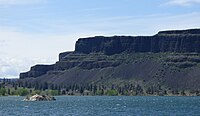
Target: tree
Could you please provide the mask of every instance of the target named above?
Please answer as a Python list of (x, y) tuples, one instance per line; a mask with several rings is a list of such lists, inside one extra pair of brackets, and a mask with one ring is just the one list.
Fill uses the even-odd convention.
[(62, 95), (66, 95), (66, 91), (64, 90), (62, 90), (61, 93)]
[(10, 95), (11, 95), (10, 90), (10, 88), (8, 88), (7, 94)]
[(182, 90), (181, 93), (182, 96), (185, 96), (186, 94), (184, 90)]
[(28, 82), (26, 80), (23, 87), (28, 87)]
[(37, 80), (35, 83), (35, 90), (39, 90), (39, 82)]
[(154, 92), (153, 91), (153, 87), (148, 87), (146, 91), (147, 94), (153, 94)]
[(53, 95), (53, 96), (60, 95), (60, 92), (57, 90), (50, 90), (49, 89), (48, 94)]
[(29, 94), (28, 90), (26, 89), (18, 89), (18, 95), (23, 96), (25, 96)]
[(107, 93), (108, 96), (117, 96), (118, 94), (117, 90), (108, 90)]
[(5, 88), (1, 88), (0, 90), (0, 94), (1, 96), (5, 96), (6, 92), (6, 89)]
[(32, 88), (32, 85), (30, 81), (28, 84), (28, 88)]
[(80, 91), (81, 95), (82, 95), (84, 91), (84, 87), (83, 89), (82, 85)]
[(29, 91), (29, 92), (31, 95), (33, 91), (32, 90), (31, 88)]
[(104, 91), (105, 90), (101, 89), (101, 95), (104, 95)]
[(14, 89), (17, 90), (17, 85), (16, 86), (15, 84)]
[(52, 91), (54, 88), (54, 84), (50, 84), (50, 87), (49, 87)]
[(143, 88), (138, 84), (137, 83), (136, 90), (136, 95), (140, 95), (143, 94)]

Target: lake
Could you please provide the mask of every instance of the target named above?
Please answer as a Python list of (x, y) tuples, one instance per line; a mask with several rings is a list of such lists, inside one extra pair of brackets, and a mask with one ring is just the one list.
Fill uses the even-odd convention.
[(146, 115), (200, 115), (200, 97), (159, 97), (153, 96), (151, 97), (133, 96), (80, 96), (56, 96), (57, 101), (30, 102), (26, 102), (22, 101), (24, 97), (0, 97), (0, 115), (7, 116), (11, 116), (15, 115), (22, 116), (29, 116), (33, 115), (38, 116), (64, 116), (62, 115), (71, 116), (123, 116)]

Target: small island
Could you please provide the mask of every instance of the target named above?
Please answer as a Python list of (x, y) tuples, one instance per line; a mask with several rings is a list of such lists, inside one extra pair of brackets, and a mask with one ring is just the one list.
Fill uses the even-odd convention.
[(45, 95), (41, 95), (35, 94), (37, 95), (30, 96), (32, 97), (26, 96), (23, 101), (52, 101), (56, 100), (55, 97), (53, 97)]

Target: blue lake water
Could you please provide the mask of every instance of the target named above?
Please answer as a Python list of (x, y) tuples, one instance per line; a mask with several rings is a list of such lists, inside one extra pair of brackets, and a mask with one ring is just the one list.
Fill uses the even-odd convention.
[(21, 100), (25, 97), (0, 97), (0, 116), (11, 116), (15, 115), (22, 116), (77, 116), (124, 116), (145, 115), (200, 115), (200, 97), (147, 97), (133, 96), (135, 97), (127, 96), (118, 96), (114, 97), (104, 96), (92, 96), (88, 97), (78, 96), (58, 96), (56, 101), (45, 102), (25, 102)]

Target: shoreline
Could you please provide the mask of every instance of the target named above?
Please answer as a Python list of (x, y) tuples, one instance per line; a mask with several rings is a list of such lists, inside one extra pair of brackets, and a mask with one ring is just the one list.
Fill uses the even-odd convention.
[[(196, 95), (162, 95), (164, 96), (158, 95), (117, 95), (113, 96), (105, 95), (55, 95), (55, 96), (60, 97), (64, 96), (62, 97), (74, 97), (72, 96), (77, 97), (200, 97), (200, 96)], [(1, 97), (21, 97), (32, 96), (30, 95), (23, 96), (15, 95), (11, 96), (13, 95), (7, 95), (9, 96), (0, 96)]]

